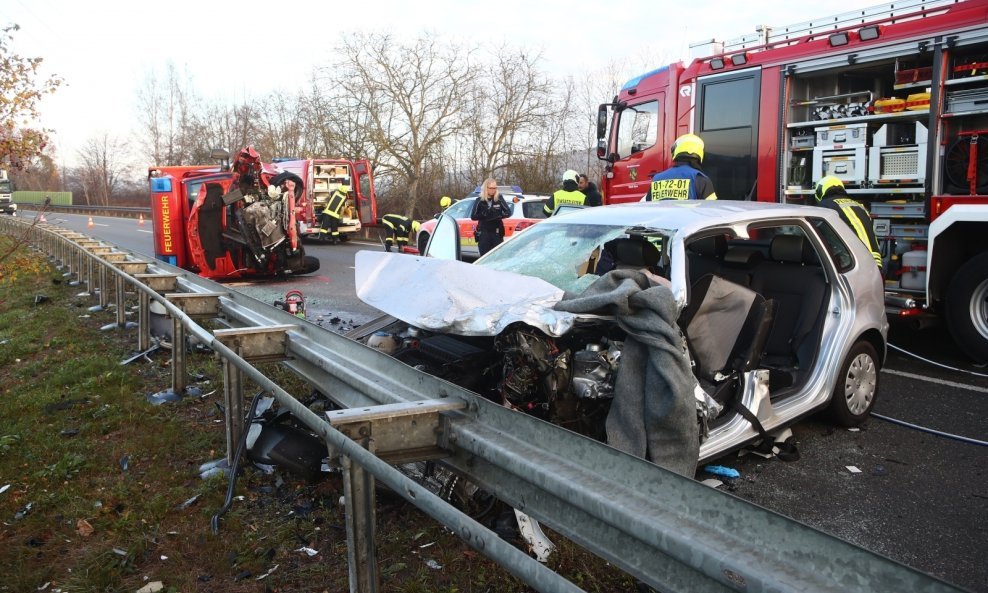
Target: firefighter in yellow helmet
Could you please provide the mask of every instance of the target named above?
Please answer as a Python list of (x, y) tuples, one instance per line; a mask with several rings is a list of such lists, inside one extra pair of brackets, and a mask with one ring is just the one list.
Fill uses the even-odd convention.
[(556, 191), (546, 202), (544, 206), (544, 213), (548, 217), (553, 215), (558, 207), (564, 205), (573, 205), (582, 206), (586, 205), (587, 195), (579, 190), (578, 180), (579, 174), (573, 170), (566, 170), (562, 177), (562, 188)]
[(667, 169), (658, 173), (653, 176), (650, 191), (643, 197), (643, 201), (702, 199), (712, 200), (717, 198), (712, 181), (702, 170), (701, 166), (704, 156), (704, 144), (701, 138), (693, 134), (685, 134), (676, 139), (672, 148), (673, 165)]
[(397, 244), (399, 254), (403, 251), (403, 247), (407, 246), (409, 241), (409, 233), (417, 234), (420, 227), (420, 223), (402, 215), (396, 214), (387, 214), (377, 221), (389, 231), (389, 235), (385, 239), (385, 250), (390, 252), (395, 244)]
[(443, 196), (440, 200), (441, 211), (444, 211), (452, 205), (452, 199), (448, 196)]
[(329, 198), (320, 216), (320, 235), (329, 234), (331, 243), (336, 244), (340, 242), (340, 236), (339, 227), (341, 223), (343, 210), (345, 206), (350, 187), (346, 185), (340, 185)]
[(849, 197), (841, 180), (834, 176), (825, 176), (818, 181), (815, 187), (814, 195), (818, 206), (828, 208), (837, 212), (841, 218), (855, 233), (870, 251), (880, 270), (882, 269), (882, 257), (870, 213), (863, 205)]

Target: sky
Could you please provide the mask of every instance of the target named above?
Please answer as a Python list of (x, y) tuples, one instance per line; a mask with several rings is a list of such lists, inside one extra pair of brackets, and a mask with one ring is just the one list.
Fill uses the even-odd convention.
[(543, 68), (555, 77), (582, 76), (619, 64), (624, 79), (674, 61), (690, 59), (689, 45), (706, 39), (732, 39), (753, 33), (757, 25), (783, 26), (873, 6), (876, 0), (807, 0), (799, 3), (779, 0), (694, 0), (674, 3), (668, 0), (570, 0), (566, 1), (514, 0), (376, 0), (368, 4), (299, 0), (292, 2), (184, 0), (150, 3), (143, 0), (0, 0), (0, 25), (18, 24), (10, 50), (24, 57), (43, 57), (43, 73), (60, 75), (66, 83), (40, 103), (41, 125), (52, 130), (59, 164), (72, 166), (86, 140), (107, 134), (128, 139), (137, 127), (136, 94), (153, 71), (161, 80), (169, 63), (190, 76), (200, 97), (232, 104), (251, 96), (263, 96), (276, 86), (295, 88), (306, 85), (314, 68), (331, 60), (335, 40), (351, 31), (387, 33), (411, 40), (425, 34), (460, 43), (500, 44), (543, 52)]

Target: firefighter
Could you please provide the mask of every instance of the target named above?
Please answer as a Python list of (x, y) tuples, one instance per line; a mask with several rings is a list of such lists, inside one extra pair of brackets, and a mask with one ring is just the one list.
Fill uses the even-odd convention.
[(340, 185), (329, 198), (320, 216), (320, 234), (330, 234), (330, 243), (335, 244), (340, 243), (340, 235), (339, 228), (350, 187), (346, 185)]
[(650, 191), (643, 197), (642, 201), (701, 199), (713, 200), (717, 198), (712, 181), (702, 170), (701, 166), (704, 156), (704, 144), (701, 138), (693, 134), (685, 134), (676, 139), (672, 148), (673, 165), (667, 169), (658, 173), (653, 176)]
[(834, 176), (825, 176), (818, 181), (815, 187), (814, 195), (818, 206), (828, 208), (837, 212), (845, 223), (851, 228), (870, 251), (881, 271), (883, 266), (881, 251), (879, 246), (870, 214), (864, 206), (848, 196), (841, 180)]
[(420, 227), (419, 223), (405, 216), (397, 214), (387, 214), (377, 221), (391, 232), (385, 239), (385, 250), (390, 253), (393, 245), (397, 244), (398, 252), (402, 252), (403, 248), (408, 245), (409, 237), (410, 232), (417, 234)]
[(562, 177), (562, 188), (556, 191), (547, 201), (544, 206), (544, 211), (547, 217), (552, 216), (558, 207), (564, 205), (570, 205), (585, 206), (588, 196), (579, 190), (578, 179), (578, 175), (576, 171), (572, 170), (566, 170)]

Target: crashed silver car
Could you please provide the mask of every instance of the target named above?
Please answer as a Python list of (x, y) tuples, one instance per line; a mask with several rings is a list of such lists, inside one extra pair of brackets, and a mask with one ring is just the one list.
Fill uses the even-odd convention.
[(356, 279), (359, 298), (392, 317), (378, 321), (358, 339), (409, 364), (511, 407), (587, 435), (689, 476), (699, 462), (755, 442), (772, 444), (796, 419), (824, 410), (841, 426), (859, 425), (873, 408), (886, 351), (887, 326), (881, 275), (867, 249), (834, 212), (815, 207), (724, 201), (670, 201), (591, 208), (555, 216), (524, 231), (472, 264), (435, 258), (364, 251), (357, 254)]

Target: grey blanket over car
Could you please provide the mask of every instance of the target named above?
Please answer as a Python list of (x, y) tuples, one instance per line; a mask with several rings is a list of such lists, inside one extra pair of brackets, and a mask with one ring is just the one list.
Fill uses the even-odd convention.
[(615, 382), (615, 396), (606, 421), (607, 442), (614, 447), (690, 478), (695, 474), (699, 450), (699, 436), (694, 389), (696, 383), (677, 323), (678, 311), (671, 291), (666, 286), (653, 286), (642, 271), (618, 269), (607, 273), (580, 294), (567, 293), (555, 308), (566, 312), (614, 315), (618, 325), (627, 333)]

